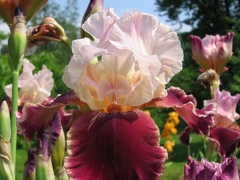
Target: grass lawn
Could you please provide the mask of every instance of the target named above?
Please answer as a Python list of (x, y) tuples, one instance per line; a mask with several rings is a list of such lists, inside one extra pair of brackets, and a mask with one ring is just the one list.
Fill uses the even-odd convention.
[(17, 157), (16, 162), (16, 180), (21, 180), (23, 179), (23, 175), (24, 165), (27, 159), (27, 151), (22, 149), (18, 149), (16, 155), (16, 159)]

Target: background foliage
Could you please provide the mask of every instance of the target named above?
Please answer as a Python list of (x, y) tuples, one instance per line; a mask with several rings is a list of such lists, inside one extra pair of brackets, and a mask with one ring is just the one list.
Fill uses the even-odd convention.
[[(178, 33), (184, 53), (183, 70), (173, 78), (167, 86), (176, 86), (181, 88), (188, 94), (193, 94), (196, 98), (198, 103), (198, 107), (202, 108), (204, 99), (210, 99), (210, 95), (209, 90), (198, 84), (196, 84), (196, 80), (199, 74), (199, 67), (192, 57), (190, 42), (188, 36), (192, 34), (200, 36), (202, 39), (206, 34), (213, 35), (217, 34), (224, 35), (230, 31), (235, 32), (233, 50), (234, 54), (230, 62), (227, 66), (229, 70), (221, 76), (222, 84), (221, 88), (230, 91), (234, 95), (239, 92), (240, 82), (239, 72), (240, 62), (240, 24), (239, 20), (240, 14), (240, 1), (234, 0), (226, 0), (222, 1), (214, 0), (186, 0), (155, 0), (156, 9), (159, 13), (159, 15), (167, 17), (170, 22), (179, 24), (179, 28), (183, 24), (191, 25), (193, 29), (189, 32), (184, 32)], [(64, 68), (68, 63), (71, 57), (71, 55), (65, 48), (63, 44), (54, 42), (50, 42), (38, 48), (35, 54), (27, 58), (36, 66), (36, 71), (42, 68), (43, 63), (53, 72), (55, 82), (51, 97), (56, 97), (56, 95), (68, 91), (68, 89), (62, 81), (62, 77), (64, 70)], [(81, 20), (80, 13), (77, 6), (72, 6), (72, 4), (76, 4), (77, 2), (73, 0), (67, 0), (66, 6), (62, 7), (55, 1), (46, 4), (42, 9), (27, 25), (29, 27), (40, 24), (43, 19), (48, 16), (54, 17), (59, 24), (65, 29), (66, 33), (71, 41), (80, 37), (80, 28)], [(1, 63), (0, 70), (0, 81), (1, 83), (0, 98), (5, 96), (3, 89), (5, 85), (9, 84), (11, 81), (10, 71), (7, 64), (7, 48), (4, 44), (8, 36), (5, 32), (0, 31), (0, 40), (1, 52), (0, 59)], [(156, 121), (159, 127), (163, 127), (164, 121), (167, 117), (168, 109), (155, 110), (150, 109), (152, 115)], [(239, 113), (239, 108), (237, 110)]]

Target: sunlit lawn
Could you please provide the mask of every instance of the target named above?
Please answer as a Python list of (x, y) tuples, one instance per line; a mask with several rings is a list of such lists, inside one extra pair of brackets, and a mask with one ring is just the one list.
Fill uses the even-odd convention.
[[(161, 177), (161, 180), (179, 180), (180, 176), (182, 176), (184, 172), (183, 169), (184, 169), (184, 165), (187, 161), (188, 153), (188, 147), (180, 143), (179, 136), (177, 135), (173, 135), (173, 138), (175, 142), (174, 150), (173, 152), (169, 154), (169, 158), (166, 163), (164, 173)], [(190, 154), (196, 156), (200, 150), (201, 151), (202, 151), (203, 145), (203, 141), (201, 136), (198, 136), (194, 134), (191, 135), (192, 141), (190, 147)]]
[[(187, 146), (181, 144), (179, 140), (179, 136), (177, 135), (173, 135), (173, 138), (175, 142), (174, 150), (170, 155), (169, 153), (169, 158), (167, 162), (166, 163), (164, 174), (161, 178), (163, 180), (178, 180), (181, 175), (183, 175), (183, 171), (184, 165), (187, 161), (188, 154), (187, 151)], [(17, 152), (17, 165), (16, 169), (17, 173), (17, 180), (22, 180), (23, 174), (23, 168), (27, 157), (26, 150), (20, 149)], [(190, 137), (192, 137), (192, 142), (190, 147), (190, 151), (195, 157), (199, 150), (203, 149), (202, 142), (202, 137), (194, 134)]]

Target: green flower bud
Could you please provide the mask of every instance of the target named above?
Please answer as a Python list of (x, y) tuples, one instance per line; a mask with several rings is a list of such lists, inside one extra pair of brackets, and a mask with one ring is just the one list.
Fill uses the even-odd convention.
[(52, 162), (54, 170), (55, 175), (58, 179), (59, 180), (68, 180), (69, 178), (64, 167), (63, 168), (63, 163), (65, 155), (65, 137), (63, 129), (61, 127), (61, 131), (57, 140), (54, 146), (52, 156)]
[(23, 58), (25, 50), (27, 43), (26, 33), (25, 24), (25, 20), (23, 15), (18, 15), (14, 17), (14, 23), (11, 29), (11, 32), (8, 41), (8, 45), (10, 60), (9, 64), (12, 70), (16, 70), (19, 71), (21, 67), (21, 61), (19, 61)]
[(31, 53), (32, 50), (30, 49), (36, 49), (35, 46), (39, 46), (49, 41), (52, 41), (61, 42), (65, 44), (71, 52), (71, 46), (68, 38), (65, 32), (65, 31), (60, 24), (58, 24), (56, 20), (50, 17), (46, 17), (39, 26), (31, 27), (27, 33), (27, 38), (28, 42), (26, 51), (28, 56), (29, 55), (33, 53)]
[(55, 144), (53, 149), (52, 158), (54, 169), (55, 169), (59, 168), (63, 166), (63, 162), (65, 154), (65, 138), (64, 133), (62, 128), (61, 131), (57, 140)]
[(55, 178), (52, 166), (51, 158), (45, 159), (43, 154), (38, 154), (36, 158), (36, 180), (42, 180), (46, 179), (51, 180), (55, 180)]
[(0, 136), (2, 136), (2, 138), (8, 141), (10, 140), (11, 132), (11, 124), (9, 110), (8, 106), (6, 101), (3, 101), (0, 108)]
[(0, 137), (0, 174), (3, 178), (5, 180), (13, 180), (14, 178), (14, 167), (12, 162), (11, 153), (10, 141), (5, 139), (1, 136)]
[(63, 167), (59, 168), (55, 171), (55, 176), (56, 176), (58, 180), (69, 180), (69, 178), (67, 174), (66, 169)]

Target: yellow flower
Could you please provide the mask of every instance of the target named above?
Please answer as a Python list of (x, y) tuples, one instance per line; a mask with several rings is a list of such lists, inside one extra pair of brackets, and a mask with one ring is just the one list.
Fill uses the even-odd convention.
[(161, 135), (163, 138), (168, 138), (170, 135), (170, 131), (166, 129), (164, 129)]
[(169, 115), (169, 119), (168, 117), (167, 121), (172, 121), (176, 127), (177, 123), (178, 125), (179, 123), (180, 122), (178, 113), (177, 113), (173, 111), (174, 112), (171, 112), (167, 115)]
[(173, 141), (167, 140), (164, 144), (165, 149), (169, 152), (169, 153), (173, 151), (173, 147), (175, 144), (176, 143), (172, 140)]
[(151, 116), (151, 115), (150, 111), (146, 110), (144, 112), (150, 116)]
[(170, 130), (174, 128), (175, 128), (175, 124), (172, 122), (166, 122), (164, 126), (165, 129)]
[(172, 134), (177, 134), (177, 129), (175, 127), (170, 130)]

